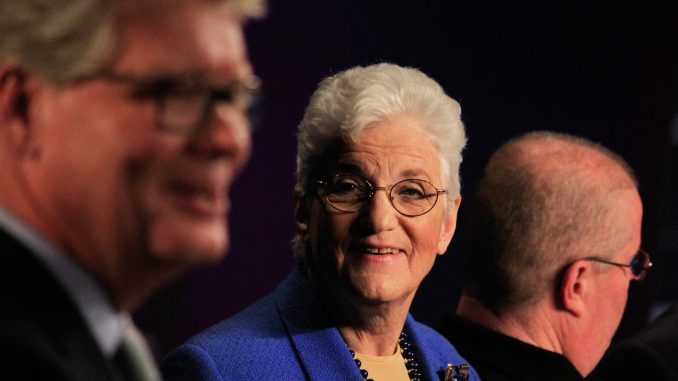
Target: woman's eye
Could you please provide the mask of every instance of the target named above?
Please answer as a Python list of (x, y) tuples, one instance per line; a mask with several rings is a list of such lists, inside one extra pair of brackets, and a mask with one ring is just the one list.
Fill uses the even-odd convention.
[(335, 193), (344, 193), (359, 192), (360, 190), (356, 182), (349, 180), (342, 180), (335, 182), (332, 187), (332, 192)]
[(400, 189), (399, 189), (397, 193), (399, 197), (414, 198), (421, 198), (425, 197), (425, 194), (423, 190), (418, 188), (412, 187), (405, 187)]

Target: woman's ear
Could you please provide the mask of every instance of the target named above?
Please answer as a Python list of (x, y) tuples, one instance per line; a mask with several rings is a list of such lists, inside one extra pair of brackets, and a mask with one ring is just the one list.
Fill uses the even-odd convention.
[(442, 256), (446, 251), (450, 243), (456, 229), (457, 219), (458, 212), (461, 201), (461, 196), (457, 195), (451, 202), (453, 203), (449, 207), (441, 227), (437, 249), (437, 253)]
[(301, 190), (295, 187), (294, 195), (295, 215), (295, 221), (300, 238), (304, 241), (307, 239), (308, 233), (308, 207), (307, 196), (303, 194)]

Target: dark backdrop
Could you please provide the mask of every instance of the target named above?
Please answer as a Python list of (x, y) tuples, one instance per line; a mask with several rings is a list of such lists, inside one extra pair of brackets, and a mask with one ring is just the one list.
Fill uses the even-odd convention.
[[(321, 78), (352, 66), (387, 62), (416, 67), (434, 78), (461, 103), (469, 141), (462, 166), (463, 195), (471, 192), (482, 166), (492, 151), (509, 138), (523, 132), (540, 129), (564, 131), (598, 141), (622, 155), (637, 172), (645, 208), (642, 246), (652, 253), (656, 266), (645, 282), (632, 286), (629, 305), (617, 337), (625, 336), (643, 326), (654, 304), (676, 298), (678, 287), (672, 284), (678, 262), (678, 127), (671, 128), (676, 105), (678, 62), (678, 18), (674, 1), (595, 1), (589, 0), (512, 2), (502, 1), (364, 1), (271, 0), (268, 18), (247, 27), (251, 59), (266, 85), (266, 108), (254, 138), (254, 155), (232, 191), (233, 206), (231, 214), (232, 247), (226, 259), (220, 264), (198, 268), (158, 295), (134, 316), (160, 356), (197, 332), (237, 312), (274, 289), (294, 265), (289, 243), (294, 234), (292, 189), (294, 184), (295, 130), (310, 95)], [(440, 257), (415, 299), (412, 312), (421, 321), (436, 327), (444, 314), (454, 310), (460, 289), (454, 239), (447, 255)]]

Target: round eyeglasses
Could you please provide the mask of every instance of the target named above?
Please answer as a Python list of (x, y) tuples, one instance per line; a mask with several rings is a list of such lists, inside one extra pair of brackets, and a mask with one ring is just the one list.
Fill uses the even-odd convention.
[(630, 269), (632, 274), (633, 280), (642, 281), (645, 277), (648, 271), (653, 265), (650, 259), (650, 255), (645, 250), (641, 249), (634, 256), (629, 264), (618, 263), (601, 258), (597, 257), (587, 257), (582, 259), (586, 260)]
[(359, 211), (367, 206), (378, 190), (388, 191), (389, 200), (396, 211), (405, 216), (414, 217), (422, 215), (433, 209), (441, 193), (447, 193), (446, 189), (439, 189), (428, 181), (420, 179), (409, 179), (401, 180), (390, 187), (374, 187), (369, 181), (353, 175), (338, 175), (327, 181), (315, 181), (318, 185), (318, 195), (324, 199), (330, 206), (339, 211), (349, 213)]

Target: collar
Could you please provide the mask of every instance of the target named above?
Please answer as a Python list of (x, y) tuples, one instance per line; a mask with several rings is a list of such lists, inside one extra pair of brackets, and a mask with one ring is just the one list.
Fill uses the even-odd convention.
[(21, 221), (7, 210), (0, 207), (0, 226), (29, 249), (47, 268), (64, 288), (75, 303), (101, 350), (107, 356), (111, 357), (120, 344), (124, 330), (131, 320), (128, 314), (116, 312), (103, 290), (93, 277), (86, 272), (79, 264), (34, 229)]
[[(297, 266), (283, 283), (274, 291), (276, 308), (300, 361), (311, 380), (325, 380), (360, 381), (362, 378), (343, 338), (330, 317), (321, 304), (310, 281)], [(460, 362), (466, 363), (448, 342), (428, 328), (418, 324), (408, 313), (403, 330), (408, 333), (410, 342), (415, 346), (420, 368), (427, 379), (440, 379), (444, 373), (448, 363), (460, 364)], [(476, 372), (471, 370), (471, 380), (477, 380)]]

